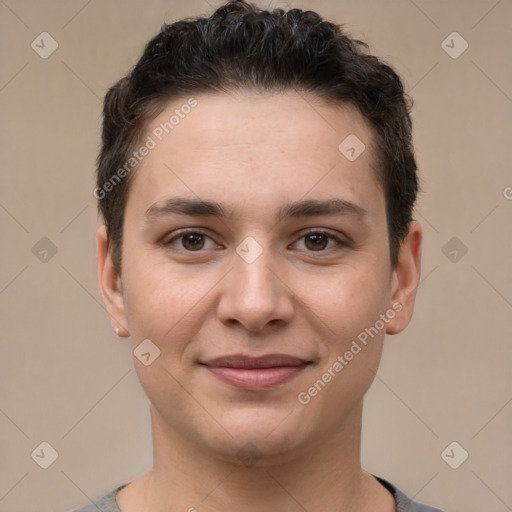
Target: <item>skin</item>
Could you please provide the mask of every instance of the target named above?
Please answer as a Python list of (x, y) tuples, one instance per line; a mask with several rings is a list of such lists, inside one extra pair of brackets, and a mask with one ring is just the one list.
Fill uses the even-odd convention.
[[(385, 334), (400, 333), (410, 321), (420, 274), (422, 230), (418, 222), (412, 221), (395, 269), (390, 264), (384, 192), (375, 178), (372, 131), (354, 107), (335, 106), (295, 93), (245, 93), (196, 95), (198, 105), (143, 159), (131, 185), (125, 212), (122, 274), (117, 272), (109, 256), (107, 231), (102, 225), (97, 233), (98, 271), (102, 294), (113, 324), (122, 336), (131, 336), (133, 350), (147, 337), (160, 349), (160, 355), (149, 367), (134, 359), (139, 379), (150, 401), (154, 449), (154, 468), (116, 494), (121, 511), (209, 511), (242, 510), (391, 512), (396, 509), (392, 495), (360, 466), (362, 399), (371, 384), (379, 363)], [(241, 353), (256, 356), (272, 353), (290, 354), (313, 362), (296, 377), (268, 391), (243, 391), (220, 381), (198, 363), (215, 357)], [(396, 302), (402, 310), (305, 406), (296, 399), (329, 369), (364, 329), (373, 325)], [(277, 220), (277, 211), (286, 203), (307, 199), (321, 199), (338, 198), (354, 203), (367, 211), (363, 218), (345, 213)], [(220, 202), (233, 217), (223, 218), (169, 214), (144, 220), (149, 207), (173, 196)], [(366, 150), (352, 163), (337, 148), (350, 133), (366, 144)], [(260, 257), (248, 264), (235, 250), (247, 236), (253, 237), (262, 249)], [(173, 102), (147, 127), (147, 135), (187, 100)], [(182, 228), (192, 228), (207, 236), (197, 239), (173, 238)], [(255, 457), (248, 463), (240, 458), (240, 450), (249, 443), (256, 448)], [(327, 231), (345, 243), (320, 235), (320, 247), (311, 243), (311, 232)]]

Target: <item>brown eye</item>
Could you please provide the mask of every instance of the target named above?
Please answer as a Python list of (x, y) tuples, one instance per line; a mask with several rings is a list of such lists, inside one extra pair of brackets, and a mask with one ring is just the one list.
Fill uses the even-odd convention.
[(329, 237), (323, 233), (312, 233), (314, 234), (309, 234), (305, 236), (305, 244), (309, 249), (314, 251), (319, 250), (323, 250), (327, 246)]
[(311, 231), (303, 235), (296, 243), (297, 244), (302, 243), (304, 247), (299, 247), (299, 249), (305, 250), (308, 252), (330, 252), (330, 250), (342, 249), (347, 246), (347, 243), (343, 241), (335, 235), (328, 232), (320, 231)]
[(192, 233), (179, 237), (182, 238), (182, 244), (185, 249), (194, 251), (195, 250), (199, 250), (203, 248), (204, 244), (204, 235), (197, 233)]
[[(179, 250), (190, 252), (204, 252), (203, 250), (216, 247), (214, 241), (208, 236), (200, 232), (190, 230), (188, 231), (182, 231), (177, 234), (162, 244), (169, 248), (173, 247)], [(208, 240), (210, 245), (208, 247)]]

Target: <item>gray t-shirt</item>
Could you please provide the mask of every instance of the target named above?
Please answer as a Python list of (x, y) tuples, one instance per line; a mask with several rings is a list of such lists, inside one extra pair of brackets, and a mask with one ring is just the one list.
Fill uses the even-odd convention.
[[(416, 502), (409, 498), (402, 492), (392, 484), (381, 478), (375, 477), (381, 484), (389, 490), (395, 499), (396, 503), (396, 512), (443, 512), (439, 509), (435, 508)], [(128, 484), (128, 482), (114, 489), (96, 501), (73, 511), (74, 512), (121, 512), (116, 502), (115, 497), (117, 492)]]

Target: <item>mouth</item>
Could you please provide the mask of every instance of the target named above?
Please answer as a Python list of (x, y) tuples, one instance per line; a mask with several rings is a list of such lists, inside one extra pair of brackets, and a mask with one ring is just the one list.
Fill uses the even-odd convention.
[(221, 357), (200, 363), (215, 377), (225, 383), (242, 390), (251, 391), (257, 391), (268, 390), (288, 382), (305, 370), (313, 362), (304, 359), (282, 354), (272, 354), (256, 357), (251, 357), (238, 354), (234, 355)]

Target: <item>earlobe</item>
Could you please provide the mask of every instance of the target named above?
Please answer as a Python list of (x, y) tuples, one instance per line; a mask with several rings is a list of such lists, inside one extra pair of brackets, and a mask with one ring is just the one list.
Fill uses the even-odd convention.
[(112, 261), (109, 251), (109, 239), (106, 226), (102, 225), (98, 230), (97, 235), (97, 266), (98, 278), (103, 301), (109, 314), (110, 319), (113, 331), (120, 337), (128, 337), (130, 334), (127, 327), (121, 279)]
[(386, 334), (396, 334), (402, 331), (409, 323), (412, 317), (417, 289), (419, 284), (421, 269), (422, 229), (418, 221), (412, 221), (409, 225), (409, 230), (407, 235), (401, 245), (398, 262), (393, 271), (391, 282), (391, 296), (390, 305), (395, 311), (395, 316), (387, 325)]

